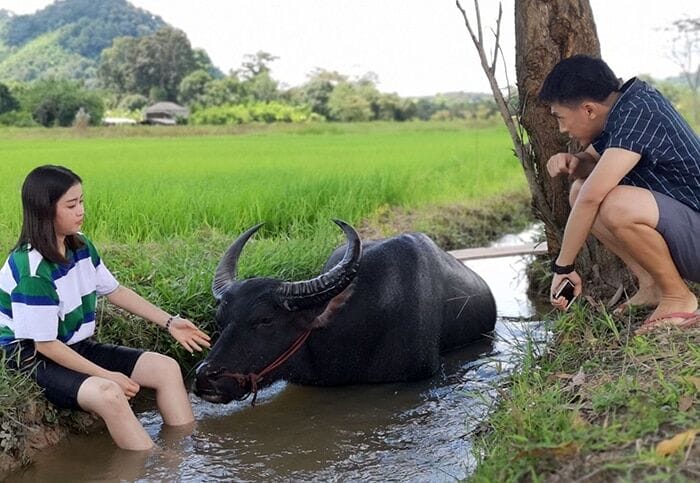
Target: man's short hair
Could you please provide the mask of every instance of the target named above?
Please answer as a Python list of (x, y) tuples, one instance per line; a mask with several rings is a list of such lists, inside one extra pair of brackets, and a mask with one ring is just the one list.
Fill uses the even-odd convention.
[(588, 100), (602, 102), (613, 92), (619, 90), (620, 82), (608, 65), (603, 60), (583, 55), (576, 55), (559, 61), (545, 79), (539, 95), (540, 101), (549, 104), (555, 103), (564, 104), (574, 104)]

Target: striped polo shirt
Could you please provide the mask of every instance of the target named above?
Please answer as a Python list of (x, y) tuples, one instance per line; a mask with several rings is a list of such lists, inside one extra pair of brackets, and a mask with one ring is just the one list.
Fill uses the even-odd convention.
[(700, 140), (698, 136), (668, 100), (656, 90), (643, 81), (632, 78), (621, 87), (622, 93), (610, 111), (603, 131), (591, 144), (600, 155), (608, 148), (621, 148), (642, 155), (640, 160), (620, 183), (644, 188), (664, 194), (700, 211)]
[(38, 251), (27, 246), (13, 251), (0, 271), (0, 345), (11, 343), (17, 339), (32, 339), (36, 341), (46, 341), (59, 340), (70, 345), (94, 335), (96, 301), (97, 295), (106, 295), (118, 288), (119, 284), (101, 260), (96, 248), (86, 236), (79, 234), (85, 245), (75, 251), (68, 249), (66, 255), (68, 264), (56, 264), (45, 259)]

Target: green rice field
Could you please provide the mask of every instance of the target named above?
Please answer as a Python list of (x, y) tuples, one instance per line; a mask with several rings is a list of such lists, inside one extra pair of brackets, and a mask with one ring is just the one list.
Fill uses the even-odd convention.
[(520, 166), (512, 154), (506, 132), (502, 128), (468, 129), (457, 124), (313, 125), (290, 131), (268, 131), (256, 134), (188, 136), (186, 131), (179, 131), (177, 137), (74, 137), (68, 128), (66, 136), (56, 136), (54, 130), (14, 139), (0, 132), (0, 248), (5, 248), (15, 237), (20, 225), (20, 186), (25, 175), (34, 167), (43, 164), (67, 165), (83, 178), (87, 216), (84, 230), (97, 240), (118, 242), (149, 241), (187, 237), (204, 230), (235, 234), (253, 224), (265, 221), (265, 236), (306, 237), (329, 226), (331, 217), (357, 222), (383, 206), (412, 207), (486, 198), (490, 195), (524, 189), (525, 183)]

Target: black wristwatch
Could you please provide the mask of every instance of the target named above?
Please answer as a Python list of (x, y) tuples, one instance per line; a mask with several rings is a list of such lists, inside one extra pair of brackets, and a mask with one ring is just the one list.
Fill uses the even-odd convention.
[(551, 265), (551, 269), (554, 274), (565, 275), (572, 273), (575, 269), (575, 265), (574, 264), (563, 266), (557, 265), (556, 263), (556, 259), (553, 259)]

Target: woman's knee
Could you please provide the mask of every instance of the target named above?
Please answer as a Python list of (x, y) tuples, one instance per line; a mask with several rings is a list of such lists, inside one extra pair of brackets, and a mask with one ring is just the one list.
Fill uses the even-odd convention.
[(95, 377), (89, 377), (81, 386), (78, 392), (78, 403), (83, 409), (94, 412), (103, 417), (107, 414), (115, 414), (130, 409), (128, 400), (120, 386), (113, 381), (107, 379)]
[(178, 362), (169, 356), (153, 352), (147, 352), (142, 355), (133, 371), (132, 378), (139, 384), (156, 389), (166, 384), (182, 383), (182, 373)]

